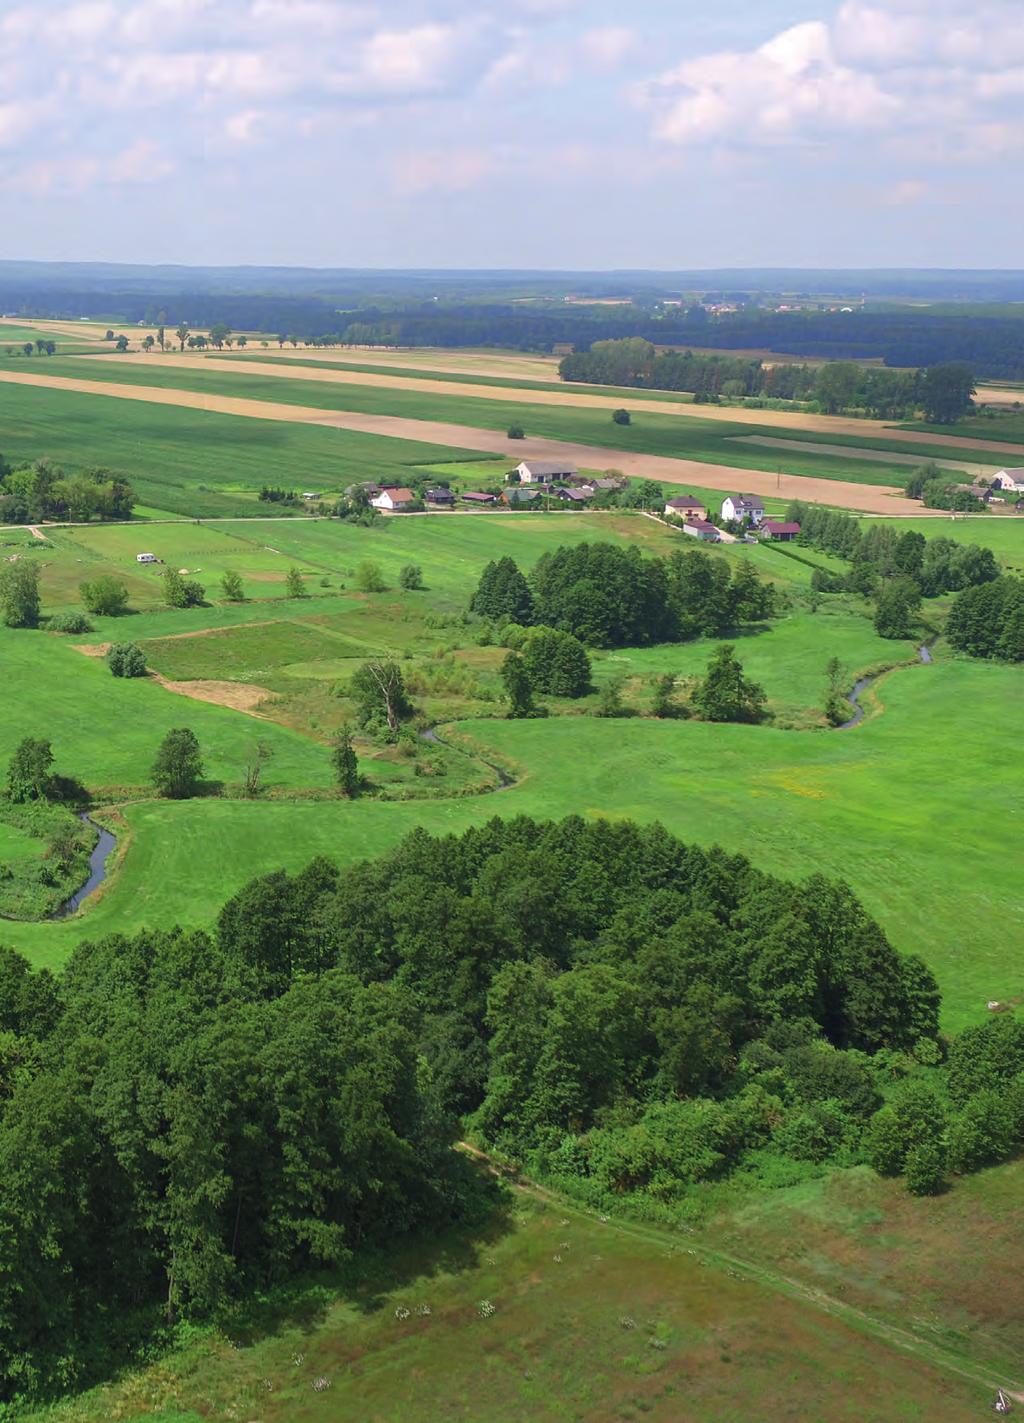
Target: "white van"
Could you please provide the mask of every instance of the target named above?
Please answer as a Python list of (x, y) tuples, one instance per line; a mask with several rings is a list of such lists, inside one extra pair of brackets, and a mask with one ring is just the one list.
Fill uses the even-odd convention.
[(137, 562), (141, 564), (152, 564), (158, 562), (156, 555), (152, 553), (141, 553), (137, 555)]

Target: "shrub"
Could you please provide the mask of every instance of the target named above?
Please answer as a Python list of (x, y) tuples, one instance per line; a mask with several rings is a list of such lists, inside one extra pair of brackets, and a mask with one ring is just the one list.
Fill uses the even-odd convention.
[(128, 590), (122, 581), (110, 575), (101, 575), (95, 579), (81, 583), (79, 590), (82, 601), (86, 609), (91, 613), (98, 616), (120, 616), (126, 611), (128, 603)]
[(631, 416), (629, 411), (623, 408), (615, 410), (612, 415), (613, 422), (621, 426), (627, 426), (631, 424)]
[(93, 625), (84, 613), (73, 612), (51, 616), (48, 625), (50, 631), (76, 635), (91, 633), (93, 629)]
[(364, 560), (357, 567), (355, 573), (355, 586), (359, 591), (373, 593), (386, 591), (387, 585), (380, 565), (373, 561)]
[(399, 582), (401, 587), (406, 590), (421, 590), (424, 586), (422, 568), (418, 565), (410, 564), (402, 567), (399, 576)]
[(507, 438), (514, 440), (521, 440), (525, 438), (525, 431), (522, 425), (514, 423), (508, 427), (507, 434)]
[(134, 642), (112, 644), (106, 655), (106, 663), (115, 677), (131, 678), (144, 677), (147, 672), (147, 662), (143, 650)]

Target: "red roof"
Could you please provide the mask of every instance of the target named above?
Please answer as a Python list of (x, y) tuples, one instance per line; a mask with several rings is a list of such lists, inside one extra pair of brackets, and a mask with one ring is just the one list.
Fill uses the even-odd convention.
[(783, 522), (768, 520), (764, 520), (760, 526), (762, 530), (773, 534), (784, 533), (799, 534), (801, 530), (800, 524), (795, 522)]
[(485, 502), (495, 502), (495, 496), (486, 492), (474, 491), (463, 492), (461, 497), (464, 501)]
[(382, 490), (382, 495), (387, 494), (393, 502), (414, 502), (415, 496), (410, 489), (401, 487), (388, 487)]

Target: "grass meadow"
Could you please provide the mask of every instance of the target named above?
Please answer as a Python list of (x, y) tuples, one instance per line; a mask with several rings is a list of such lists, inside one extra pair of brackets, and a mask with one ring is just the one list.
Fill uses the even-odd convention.
[(389, 1423), (492, 1419), (505, 1423), (624, 1423), (642, 1419), (747, 1423), (751, 1419), (891, 1423), (891, 1419), (967, 1423), (988, 1400), (980, 1371), (968, 1362), (960, 1377), (945, 1350), (926, 1340), (894, 1341), (837, 1302), (824, 1310), (801, 1286), (787, 1285), (772, 1271), (724, 1259), (702, 1240), (625, 1223), (598, 1220), (570, 1206), (520, 1191), (478, 1236), (447, 1236), (395, 1250), (339, 1283), (310, 1289), (267, 1334), (256, 1319), (241, 1322), (232, 1336), (199, 1331), (191, 1344), (123, 1381), (31, 1417), (34, 1423), (102, 1423), (150, 1418), (156, 1423), (199, 1423), (205, 1419), (258, 1419), (268, 1423), (338, 1423), (359, 1417)]

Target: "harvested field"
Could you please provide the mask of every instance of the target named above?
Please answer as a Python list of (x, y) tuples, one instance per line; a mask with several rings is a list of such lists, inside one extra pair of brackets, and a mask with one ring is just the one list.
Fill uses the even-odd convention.
[[(12, 383), (267, 420), (325, 426), (448, 446), (456, 445), (510, 458), (565, 458), (586, 469), (616, 468), (630, 475), (678, 485), (693, 485), (730, 492), (738, 489), (783, 499), (799, 498), (870, 513), (921, 516), (923, 511), (893, 486), (871, 486), (835, 480), (760, 472), (730, 466), (637, 453), (558, 440), (533, 438), (512, 442), (501, 431), (394, 416), (360, 414), (253, 399), (212, 395), (201, 392), (6, 371), (0, 371), (0, 380)], [(929, 441), (928, 436), (886, 430), (887, 437)], [(769, 412), (722, 411), (722, 415), (747, 414), (760, 417)], [(839, 422), (861, 427), (869, 422)]]
[(257, 709), (264, 700), (273, 695), (268, 689), (254, 685), (227, 681), (205, 680), (172, 681), (154, 673), (155, 678), (166, 690), (195, 700), (225, 707), (251, 715), (258, 715)]

